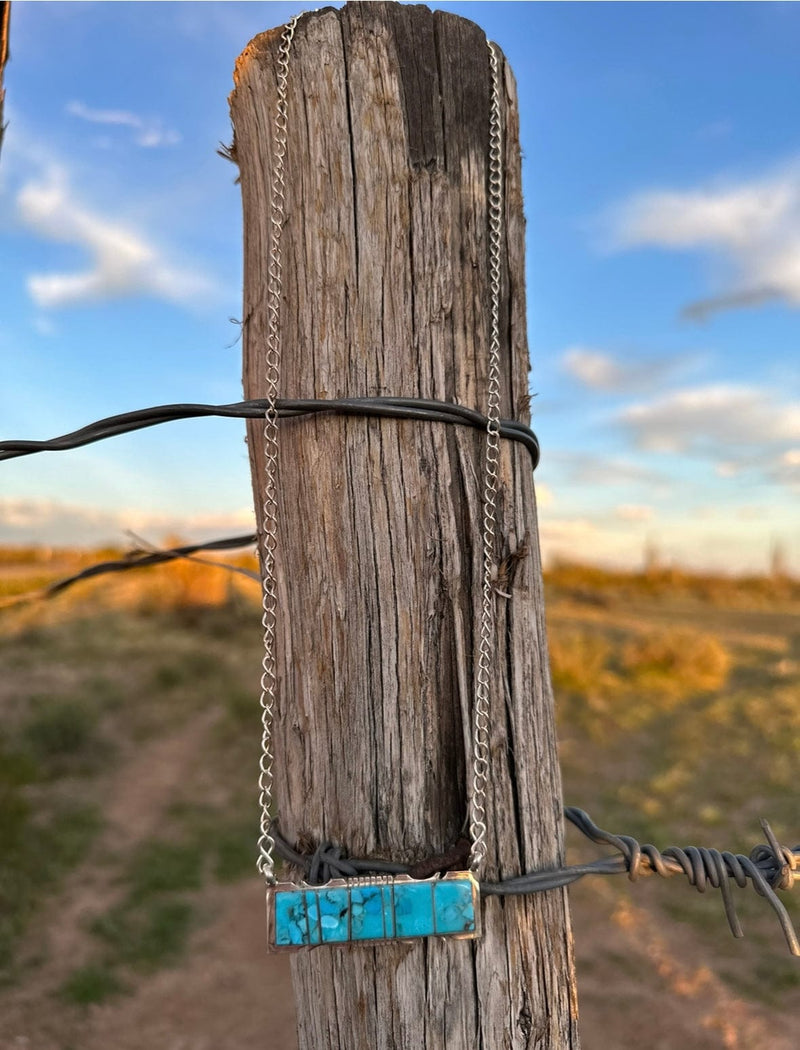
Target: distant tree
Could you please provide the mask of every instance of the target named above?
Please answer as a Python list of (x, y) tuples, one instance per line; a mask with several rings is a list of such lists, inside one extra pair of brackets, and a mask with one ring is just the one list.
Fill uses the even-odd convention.
[(770, 560), (770, 574), (773, 579), (780, 579), (785, 578), (789, 575), (788, 570), (788, 560), (785, 546), (780, 540), (775, 539), (771, 545)]
[(660, 550), (656, 542), (652, 537), (648, 537), (643, 550), (643, 570), (645, 574), (657, 573), (663, 567), (663, 563)]

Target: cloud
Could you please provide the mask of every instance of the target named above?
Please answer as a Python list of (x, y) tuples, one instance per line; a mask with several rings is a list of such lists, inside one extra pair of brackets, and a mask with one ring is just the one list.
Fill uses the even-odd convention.
[(684, 307), (684, 316), (703, 321), (717, 311), (755, 306), (771, 300), (780, 301), (794, 308), (800, 308), (800, 164), (794, 163), (780, 171), (760, 179), (733, 185), (721, 185), (685, 191), (658, 190), (641, 193), (613, 209), (606, 217), (611, 229), (613, 245), (618, 249), (653, 247), (679, 251), (700, 250), (722, 260), (728, 272), (724, 287), (715, 295), (700, 299)]
[(621, 504), (616, 507), (614, 512), (616, 517), (621, 520), (632, 523), (642, 523), (651, 521), (654, 515), (654, 511), (652, 507), (648, 505), (638, 504)]
[(74, 100), (68, 103), (65, 108), (68, 114), (82, 120), (94, 124), (122, 127), (131, 129), (134, 133), (134, 142), (144, 148), (152, 148), (177, 145), (181, 140), (179, 133), (164, 126), (160, 120), (147, 120), (132, 112), (125, 110), (113, 110), (93, 109), (87, 106), (83, 102)]
[(582, 516), (549, 517), (546, 513), (540, 516), (540, 537), (543, 556), (546, 566), (565, 560), (633, 569), (639, 569), (651, 559), (654, 550), (659, 563), (704, 571), (764, 572), (769, 570), (770, 553), (776, 540), (785, 544), (790, 571), (800, 571), (800, 548), (796, 540), (796, 519), (792, 511), (771, 506), (762, 516), (759, 508), (748, 505), (741, 507), (742, 513), (721, 512), (717, 505), (709, 505), (693, 513), (691, 508), (678, 507), (672, 516), (660, 513), (657, 525), (648, 522), (648, 527), (633, 532), (629, 524), (621, 524), (618, 513), (599, 514), (589, 519)]
[(589, 452), (574, 452), (563, 450), (553, 450), (547, 457), (546, 463), (563, 472), (566, 479), (570, 484), (581, 485), (621, 486), (641, 485), (663, 489), (669, 487), (670, 479), (665, 475), (631, 459), (608, 456), (602, 456)]
[[(647, 450), (668, 453), (678, 453), (696, 451), (729, 452), (733, 449), (758, 451), (780, 444), (800, 440), (800, 402), (780, 402), (772, 392), (755, 387), (720, 384), (711, 384), (673, 391), (650, 401), (629, 406), (618, 413), (618, 420), (632, 435), (637, 446)], [(726, 463), (730, 462), (730, 456), (723, 456)]]
[(43, 180), (26, 182), (17, 196), (18, 216), (28, 228), (47, 240), (77, 245), (85, 249), (92, 257), (92, 264), (83, 271), (62, 273), (32, 274), (27, 279), (28, 292), (39, 307), (53, 308), (136, 295), (149, 295), (172, 302), (185, 303), (202, 299), (213, 291), (211, 282), (196, 270), (184, 269), (170, 264), (159, 249), (132, 228), (98, 214), (83, 206), (73, 195), (64, 168), (51, 164)]
[(535, 488), (535, 492), (537, 507), (542, 508), (552, 506), (556, 501), (552, 488), (544, 482), (537, 482)]
[(590, 389), (618, 393), (628, 392), (648, 387), (661, 382), (676, 371), (685, 361), (684, 356), (631, 361), (621, 361), (606, 352), (584, 346), (573, 346), (563, 352), (562, 367), (567, 374)]
[(167, 536), (181, 536), (191, 542), (213, 538), (219, 535), (245, 533), (255, 530), (254, 512), (248, 507), (229, 513), (190, 515), (152, 513), (130, 508), (119, 510), (87, 507), (54, 500), (22, 497), (18, 498), (0, 498), (0, 543), (55, 543), (61, 546), (88, 546), (126, 542), (128, 529), (159, 543)]
[(774, 481), (794, 487), (800, 487), (800, 448), (791, 448), (786, 450), (774, 459), (767, 469), (768, 476)]

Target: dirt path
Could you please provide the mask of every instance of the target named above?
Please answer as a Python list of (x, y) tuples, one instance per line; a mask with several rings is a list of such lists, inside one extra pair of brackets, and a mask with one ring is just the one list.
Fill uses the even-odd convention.
[(198, 754), (204, 753), (206, 737), (218, 718), (218, 712), (210, 709), (166, 737), (145, 743), (104, 783), (98, 783), (98, 797), (107, 797), (106, 826), (79, 868), (72, 872), (56, 897), (48, 902), (29, 930), (21, 957), (23, 966), (31, 968), (24, 982), (0, 994), (0, 1050), (10, 1046), (45, 1050), (50, 1027), (56, 1028), (54, 1047), (70, 1046), (64, 1042), (64, 1024), (71, 1030), (72, 1013), (54, 1002), (52, 1008), (42, 1008), (70, 973), (87, 961), (95, 944), (86, 929), (91, 919), (107, 910), (120, 897), (117, 875), (120, 862), (140, 843), (155, 832), (166, 808), (174, 801), (176, 790), (189, 773)]
[[(795, 1050), (798, 1038), (788, 1032), (784, 1017), (736, 996), (713, 972), (713, 960), (707, 959), (687, 931), (659, 923), (651, 912), (633, 902), (631, 893), (618, 893), (599, 880), (582, 886), (571, 894), (578, 962), (578, 986), (583, 1050), (615, 1050), (641, 1044), (652, 1050), (748, 1050), (761, 1046), (776, 1050)], [(725, 928), (720, 929), (720, 951), (725, 951)], [(776, 952), (782, 949), (776, 937)]]
[(142, 984), (134, 996), (95, 1010), (89, 1018), (80, 1043), (80, 1050), (142, 1050), (146, 1047), (161, 1050), (292, 1050), (296, 1047), (294, 1005), (287, 957), (270, 956), (265, 953), (264, 892), (259, 879), (228, 889), (219, 902), (222, 910), (216, 922), (197, 935), (190, 950), (187, 963), (179, 970), (164, 971)]

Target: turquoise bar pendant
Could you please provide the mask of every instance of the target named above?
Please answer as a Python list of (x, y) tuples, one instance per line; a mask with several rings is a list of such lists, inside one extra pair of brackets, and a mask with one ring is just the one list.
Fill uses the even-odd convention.
[(336, 879), (318, 887), (279, 882), (270, 894), (268, 947), (278, 951), (332, 944), (385, 942), (435, 936), (473, 940), (480, 935), (479, 885), (471, 872), (455, 872), (425, 880), (414, 880), (407, 876)]

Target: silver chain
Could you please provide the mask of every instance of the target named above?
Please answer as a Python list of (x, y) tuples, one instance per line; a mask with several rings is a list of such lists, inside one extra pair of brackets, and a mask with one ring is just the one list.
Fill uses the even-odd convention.
[(267, 407), (264, 426), (265, 481), (262, 531), (262, 625), (264, 630), (260, 704), (262, 711), (262, 749), (259, 766), (260, 830), (257, 865), (268, 884), (275, 884), (274, 857), (274, 840), (270, 833), (273, 780), (272, 728), (277, 686), (276, 650), (277, 598), (275, 559), (277, 544), (278, 401), (282, 345), (281, 336), (282, 264), (281, 244), (285, 207), (285, 160), (287, 140), (287, 85), (290, 48), (299, 16), (294, 16), (284, 29), (278, 51), (277, 100), (273, 132), (272, 176), (270, 221), (271, 227), (267, 297), (267, 339), (266, 362)]
[(478, 658), (473, 715), (473, 757), (470, 832), (472, 844), (469, 862), (470, 871), (477, 873), (485, 859), (487, 847), (486, 794), (490, 758), (489, 739), (489, 709), (491, 674), (494, 661), (495, 642), (494, 589), (493, 572), (499, 453), (500, 393), (500, 348), (499, 319), (501, 284), (501, 249), (503, 201), (502, 162), (502, 125), (500, 109), (500, 74), (498, 52), (490, 42), (489, 49), (492, 84), (489, 130), (489, 174), (488, 185), (490, 320), (488, 360), (488, 396), (483, 505), (483, 581)]
[[(278, 50), (277, 97), (273, 136), (269, 266), (268, 270), (266, 379), (268, 404), (264, 428), (265, 481), (261, 551), (263, 584), (262, 601), (263, 650), (261, 683), (262, 735), (259, 782), (260, 830), (257, 866), (269, 886), (275, 883), (274, 856), (275, 843), (270, 831), (273, 779), (272, 729), (277, 688), (276, 646), (277, 604), (275, 561), (277, 543), (278, 401), (282, 343), (280, 320), (282, 289), (281, 239), (285, 215), (285, 161), (287, 141), (287, 85), (290, 48), (299, 16), (295, 16), (284, 28)], [(490, 114), (489, 179), (489, 250), (490, 312), (487, 427), (483, 505), (483, 585), (478, 663), (476, 677), (473, 730), (473, 767), (470, 822), (472, 845), (469, 868), (476, 873), (486, 856), (486, 790), (489, 768), (489, 704), (491, 671), (494, 655), (493, 565), (499, 454), (500, 356), (499, 313), (501, 287), (502, 191), (502, 124), (500, 112), (501, 84), (497, 49), (489, 43), (492, 90)]]

